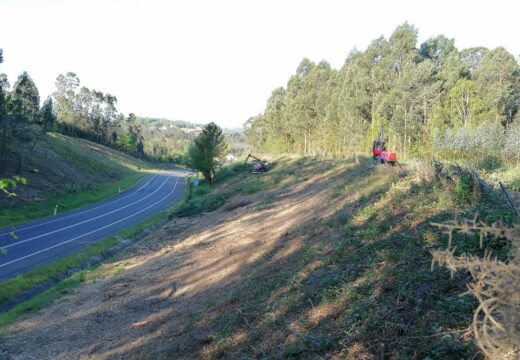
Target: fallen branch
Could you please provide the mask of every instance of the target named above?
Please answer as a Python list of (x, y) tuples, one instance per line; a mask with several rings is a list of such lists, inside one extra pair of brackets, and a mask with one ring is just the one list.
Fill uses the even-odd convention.
[(519, 216), (520, 218), (520, 213), (518, 209), (508, 193), (507, 190), (500, 180), (499, 183), (499, 184), (503, 193), (506, 197), (511, 206), (515, 211), (517, 216)]

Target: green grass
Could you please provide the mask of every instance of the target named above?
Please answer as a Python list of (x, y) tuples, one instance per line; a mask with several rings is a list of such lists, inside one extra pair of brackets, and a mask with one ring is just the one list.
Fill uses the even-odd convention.
[[(136, 238), (143, 234), (145, 230), (153, 228), (163, 223), (168, 217), (169, 210), (165, 210), (120, 233), (116, 236), (111, 237), (87, 247), (76, 254), (71, 255), (27, 273), (18, 276), (3, 283), (0, 289), (0, 305), (6, 303), (28, 290), (66, 272), (75, 266), (84, 263), (93, 257), (101, 255), (110, 248), (118, 244), (117, 238)], [(51, 303), (60, 297), (68, 293), (70, 289), (84, 282), (112, 274), (116, 274), (124, 270), (124, 266), (106, 268), (99, 264), (87, 269), (81, 270), (42, 293), (27, 301), (0, 315), (0, 335), (4, 326), (12, 322), (25, 313), (38, 310)]]
[[(462, 334), (470, 325), (476, 302), (472, 297), (459, 295), (465, 292), (468, 275), (459, 273), (452, 278), (446, 269), (436, 267), (431, 271), (431, 249), (446, 247), (447, 236), (429, 224), (453, 219), (457, 213), (471, 218), (477, 211), (484, 222), (491, 223), (498, 219), (513, 222), (512, 212), (495, 195), (483, 196), (475, 194), (467, 177), (456, 178), (455, 191), (441, 181), (418, 179), (416, 175), (400, 176), (395, 169), (365, 166), (345, 163), (338, 167), (310, 158), (279, 161), (272, 171), (262, 175), (238, 174), (229, 177), (216, 187), (228, 189), (228, 194), (252, 194), (267, 189), (254, 209), (261, 211), (267, 206), (276, 210), (279, 195), (286, 199), (291, 196), (286, 193), (294, 184), (304, 188), (308, 179), (330, 170), (334, 172), (323, 181), (341, 180), (328, 189), (331, 203), (338, 199), (344, 199), (344, 206), (326, 218), (315, 218), (298, 224), (278, 240), (280, 246), (291, 239), (301, 239), (303, 246), (278, 262), (272, 260), (277, 253), (275, 249), (242, 272), (243, 281), (232, 286), (229, 302), (199, 321), (205, 324), (194, 330), (222, 334), (205, 348), (215, 357), (236, 358), (240, 355), (256, 358), (262, 356), (258, 352), (251, 356), (252, 349), (263, 349), (273, 358), (308, 359), (331, 357), (344, 358), (370, 358), (379, 353), (378, 346), (384, 342), (386, 358), (413, 359), (443, 359), (480, 358), (475, 343)], [(467, 238), (458, 234), (453, 236), (458, 253), (481, 254), (478, 236)], [(503, 245), (493, 242), (487, 247), (500, 257), (506, 256)], [(314, 313), (325, 315), (317, 320), (308, 315)], [(235, 341), (238, 334), (243, 340)]]
[[(249, 173), (251, 166), (244, 167), (243, 162), (240, 161), (221, 168), (217, 173), (217, 182), (210, 187), (203, 179), (197, 189), (193, 189), (192, 182), (188, 183), (188, 192), (184, 198), (180, 201), (180, 205), (175, 208), (170, 215), (170, 217), (176, 216), (181, 217), (193, 216), (214, 211), (225, 205), (230, 197), (238, 193), (246, 195), (250, 195), (266, 189), (277, 181), (269, 177), (265, 178), (268, 173), (259, 175)], [(225, 184), (225, 190), (216, 190)]]
[(2, 283), (0, 290), (0, 304), (3, 304), (15, 298), (21, 294), (37, 285), (49, 280), (68, 271), (76, 265), (84, 263), (94, 256), (98, 256), (111, 247), (117, 244), (116, 237), (111, 237), (100, 242), (93, 244), (77, 253), (63, 258), (50, 264), (44, 265), (32, 271), (17, 276)]
[[(180, 201), (180, 205), (174, 208), (169, 216), (183, 217), (192, 216), (213, 211), (226, 204), (229, 195), (225, 193), (218, 193), (214, 191), (214, 187), (211, 187), (204, 182), (201, 182), (197, 189), (193, 190), (192, 184), (188, 184), (188, 194)], [(191, 196), (189, 196), (189, 192), (191, 192)]]
[(12, 226), (29, 221), (48, 217), (53, 215), (55, 207), (58, 204), (58, 213), (69, 211), (94, 203), (118, 194), (119, 188), (123, 191), (133, 186), (147, 174), (143, 172), (129, 172), (123, 179), (107, 184), (102, 184), (95, 186), (90, 186), (81, 190), (75, 189), (71, 189), (67, 192), (53, 195), (41, 202), (32, 202), (23, 207), (12, 209), (7, 209), (0, 211), (0, 227)]
[[(123, 191), (135, 184), (147, 174), (157, 171), (162, 165), (152, 164), (106, 147), (84, 140), (50, 133), (39, 143), (37, 149), (28, 160), (27, 169), (37, 169), (36, 173), (28, 172), (22, 176), (28, 178), (25, 188), (20, 186), (13, 191), (26, 201), (10, 201), (4, 198), (0, 203), (0, 227), (11, 226), (32, 220), (52, 216), (57, 204), (59, 212), (64, 212), (84, 206), (118, 194), (119, 187)], [(24, 198), (26, 189), (28, 195)]]
[[(404, 359), (447, 359), (480, 358), (474, 343), (463, 333), (470, 326), (473, 311), (477, 304), (473, 298), (458, 296), (466, 290), (467, 274), (457, 273), (452, 278), (446, 268), (431, 268), (431, 249), (446, 247), (447, 237), (440, 230), (431, 226), (431, 222), (444, 222), (461, 213), (468, 217), (478, 212), (479, 218), (488, 223), (503, 219), (509, 223), (515, 220), (513, 213), (494, 196), (477, 197), (465, 178), (456, 179), (455, 191), (444, 182), (434, 179), (419, 179), (416, 173), (399, 174), (397, 169), (344, 162), (339, 166), (309, 158), (293, 160), (278, 160), (272, 170), (260, 176), (238, 171), (229, 171), (224, 179), (211, 188), (202, 183), (192, 195), (189, 205), (178, 204), (174, 213), (190, 210), (195, 214), (208, 211), (222, 198), (226, 201), (233, 196), (260, 193), (256, 209), (261, 212), (264, 205), (274, 209), (282, 202), (297, 201), (298, 193), (291, 194), (289, 186), (296, 185), (308, 191), (305, 196), (312, 196), (322, 182), (320, 203), (316, 203), (316, 215), (295, 223), (264, 256), (243, 266), (241, 277), (228, 288), (230, 300), (220, 306), (216, 299), (208, 299), (208, 305), (217, 307), (192, 323), (190, 331), (201, 334), (210, 331), (209, 344), (215, 357), (234, 358), (244, 357), (261, 358), (263, 350), (272, 358), (307, 359), (332, 357), (343, 358), (371, 358), (379, 356), (379, 346), (383, 342), (386, 357)], [(42, 295), (40, 299), (29, 302), (0, 317), (0, 328), (24, 312), (37, 309), (81, 283), (101, 277), (107, 272), (116, 273), (125, 269), (122, 265), (118, 268), (101, 267), (79, 273)], [(454, 234), (453, 243), (459, 253), (464, 252), (482, 255), (478, 238)], [(490, 242), (487, 247), (500, 257), (506, 256), (502, 243)], [(302, 244), (285, 256), (285, 247), (291, 244)], [(331, 170), (325, 180), (313, 180), (312, 175), (320, 175)], [(328, 207), (332, 210), (321, 218), (317, 214)], [(278, 215), (274, 212), (265, 216), (266, 223)]]
[(72, 289), (85, 282), (105, 277), (113, 274), (117, 274), (124, 270), (124, 264), (118, 266), (108, 268), (101, 265), (97, 265), (91, 268), (79, 271), (68, 278), (60, 282), (56, 285), (31, 299), (17, 306), (5, 313), (0, 314), (0, 335), (5, 332), (5, 326), (13, 322), (22, 315), (31, 312), (37, 311), (52, 303), (57, 299), (71, 292)]

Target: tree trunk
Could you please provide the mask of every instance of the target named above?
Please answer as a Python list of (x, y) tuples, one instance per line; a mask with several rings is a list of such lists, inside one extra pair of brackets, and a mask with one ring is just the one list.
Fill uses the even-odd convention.
[(23, 129), (22, 133), (22, 137), (21, 141), (22, 143), (22, 147), (20, 159), (19, 164), (17, 171), (18, 174), (21, 174), (23, 170), (25, 158), (26, 142), (26, 124), (24, 124), (22, 129)]
[(7, 160), (7, 119), (4, 119), (3, 124), (3, 142), (2, 146), (3, 154), (2, 173), (5, 172)]
[(209, 185), (213, 184), (212, 183), (212, 180), (211, 171), (207, 172), (203, 172), (203, 174), (205, 178)]

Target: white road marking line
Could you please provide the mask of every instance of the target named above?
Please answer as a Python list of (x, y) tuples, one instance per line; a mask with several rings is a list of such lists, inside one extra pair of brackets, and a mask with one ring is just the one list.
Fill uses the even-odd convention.
[(174, 192), (178, 182), (179, 178), (178, 176), (172, 191), (158, 201), (147, 207), (131, 215), (112, 223), (95, 230), (87, 233), (68, 240), (52, 246), (27, 255), (22, 257), (0, 265), (0, 268), (38, 254), (49, 250), (70, 242), (76, 240), (80, 238), (94, 233), (111, 226), (120, 222), (128, 219), (140, 213), (145, 211), (161, 202), (168, 197)]
[(64, 227), (42, 234), (33, 237), (18, 241), (2, 247), (3, 249), (7, 249), (30, 241), (52, 234), (75, 227), (82, 224), (87, 223), (105, 216), (116, 212), (126, 208), (140, 202), (153, 195), (160, 190), (169, 179), (168, 176), (163, 183), (153, 192), (144, 197), (143, 197), (136, 201), (114, 210), (80, 222)]
[(11, 233), (14, 231), (15, 233), (33, 228), (48, 224), (68, 218), (81, 214), (87, 213), (93, 210), (99, 209), (115, 202), (117, 202), (127, 198), (133, 195), (148, 185), (154, 178), (158, 176), (158, 174), (156, 174), (147, 182), (139, 188), (131, 193), (107, 203), (82, 211), (62, 217), (41, 223), (26, 227), (17, 229), (14, 226), (12, 231), (5, 232), (0, 234), (0, 237)]

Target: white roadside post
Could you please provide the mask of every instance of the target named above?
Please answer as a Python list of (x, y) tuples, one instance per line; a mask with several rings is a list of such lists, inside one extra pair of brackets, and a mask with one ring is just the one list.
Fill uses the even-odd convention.
[(54, 211), (54, 216), (57, 215), (58, 207), (58, 205), (56, 205)]

